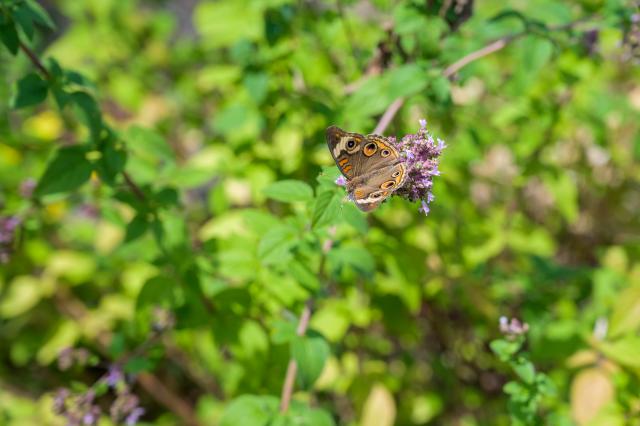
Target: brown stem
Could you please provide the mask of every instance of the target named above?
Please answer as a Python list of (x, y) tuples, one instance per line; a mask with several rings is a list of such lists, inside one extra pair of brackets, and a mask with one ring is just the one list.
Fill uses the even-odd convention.
[(46, 79), (51, 79), (51, 75), (49, 72), (37, 56), (27, 45), (20, 41), (19, 45), (21, 49), (28, 57), (34, 66), (43, 74)]
[[(464, 56), (446, 68), (442, 74), (445, 77), (450, 78), (461, 69), (469, 64), (490, 54), (502, 49), (515, 40), (527, 34), (528, 30), (519, 33), (507, 35), (496, 40), (483, 47)], [(393, 101), (386, 109), (375, 128), (374, 133), (380, 134), (384, 132), (403, 104), (405, 99), (401, 97)], [(570, 30), (580, 24), (585, 23), (589, 19), (583, 18), (566, 24), (548, 27), (548, 31), (563, 31)]]
[[(297, 364), (294, 359), (290, 359), (287, 369), (281, 395), (280, 413), (287, 413), (289, 406), (293, 392), (297, 370)], [(301, 314), (297, 329), (297, 335), (302, 336), (306, 333), (311, 315), (311, 299), (305, 305)]]
[(382, 116), (373, 132), (375, 134), (382, 134), (386, 129), (404, 103), (406, 98), (399, 97), (390, 104), (385, 111)]
[(144, 193), (137, 184), (133, 181), (131, 177), (126, 171), (122, 171), (122, 175), (127, 185), (138, 199), (143, 202), (147, 199)]
[[(288, 410), (293, 392), (297, 370), (297, 362), (291, 358), (288, 364), (281, 394), (280, 412), (285, 414)], [(306, 334), (311, 316), (313, 301), (311, 296), (306, 302), (300, 317), (296, 332), (298, 336), (302, 336)], [(318, 268), (318, 273), (321, 282), (329, 282), (324, 273), (327, 254), (330, 250), (333, 244), (333, 238), (335, 231), (330, 231), (330, 237), (322, 247), (322, 254)]]
[(195, 426), (199, 425), (197, 418), (191, 406), (177, 395), (160, 380), (155, 376), (149, 373), (143, 372), (137, 376), (138, 381), (143, 388), (159, 402), (168, 408), (174, 413), (188, 426)]
[(462, 68), (474, 61), (486, 56), (503, 48), (509, 43), (518, 37), (520, 34), (516, 35), (501, 38), (487, 45), (482, 48), (468, 54), (447, 67), (443, 72), (443, 76), (449, 78)]

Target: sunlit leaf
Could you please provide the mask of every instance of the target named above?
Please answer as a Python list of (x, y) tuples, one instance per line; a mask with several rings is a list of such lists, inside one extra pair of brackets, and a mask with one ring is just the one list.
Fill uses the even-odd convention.
[(339, 219), (341, 208), (341, 202), (342, 196), (338, 193), (334, 191), (322, 191), (317, 195), (313, 211), (312, 221), (314, 228), (320, 227), (333, 224)]
[(291, 356), (297, 362), (298, 372), (296, 378), (301, 387), (305, 389), (311, 388), (322, 372), (326, 361), (330, 353), (330, 347), (322, 336), (315, 333), (309, 333), (304, 336), (296, 336), (291, 343)]
[(248, 426), (268, 426), (272, 418), (276, 415), (278, 407), (278, 402), (277, 398), (269, 396), (243, 395), (230, 402), (223, 413), (220, 423), (221, 426), (235, 426), (239, 425)]
[(296, 242), (295, 238), (296, 234), (296, 229), (287, 225), (280, 225), (269, 230), (262, 238), (258, 246), (258, 255), (264, 264), (280, 263), (288, 260), (291, 257), (290, 250)]
[(360, 424), (363, 426), (394, 426), (396, 417), (396, 405), (393, 396), (385, 386), (381, 384), (376, 384), (371, 389), (362, 409), (362, 415)]
[(13, 108), (23, 108), (39, 104), (45, 100), (48, 92), (48, 87), (47, 82), (38, 75), (34, 73), (30, 73), (18, 81), (17, 86), (17, 91), (13, 100)]
[(75, 190), (89, 180), (93, 167), (86, 157), (86, 151), (84, 147), (76, 146), (60, 148), (55, 156), (48, 165), (46, 169), (41, 177), (35, 190), (35, 194), (39, 196), (63, 192), (67, 192)]
[(313, 198), (313, 190), (309, 185), (301, 181), (291, 180), (283, 180), (274, 183), (266, 187), (263, 191), (267, 197), (280, 201), (286, 202), (309, 201)]

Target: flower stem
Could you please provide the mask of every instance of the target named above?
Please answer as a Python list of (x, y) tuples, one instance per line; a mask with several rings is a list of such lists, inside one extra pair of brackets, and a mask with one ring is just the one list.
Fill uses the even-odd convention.
[[(281, 396), (280, 413), (286, 413), (288, 410), (293, 392), (297, 370), (297, 363), (292, 357), (289, 361), (283, 386)], [(301, 314), (296, 333), (298, 336), (302, 336), (306, 333), (311, 315), (311, 311), (312, 299), (309, 299), (306, 303)]]

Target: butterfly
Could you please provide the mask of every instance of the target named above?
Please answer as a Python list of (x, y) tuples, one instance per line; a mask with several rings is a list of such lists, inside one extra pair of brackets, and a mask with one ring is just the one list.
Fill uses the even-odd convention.
[(347, 180), (346, 187), (349, 196), (360, 210), (367, 212), (374, 210), (387, 198), (403, 184), (407, 174), (407, 168), (398, 151), (385, 137), (373, 134), (364, 136), (360, 134), (347, 132), (335, 126), (326, 129), (326, 138), (329, 149), (338, 167)]

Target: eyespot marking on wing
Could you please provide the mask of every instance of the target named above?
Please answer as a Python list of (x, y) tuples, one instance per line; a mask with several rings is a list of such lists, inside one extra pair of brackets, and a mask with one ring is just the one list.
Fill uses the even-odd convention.
[(390, 189), (396, 186), (397, 182), (394, 180), (390, 180), (381, 184), (380, 187), (382, 189)]
[(378, 149), (378, 145), (374, 142), (370, 142), (365, 145), (363, 152), (365, 156), (370, 157), (375, 154)]
[(361, 138), (356, 136), (350, 135), (341, 137), (339, 142), (335, 146), (332, 152), (334, 157), (337, 158), (343, 151), (347, 151), (350, 155), (356, 152), (360, 149)]

